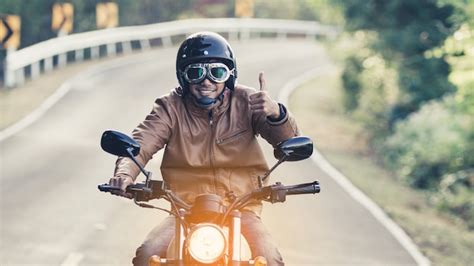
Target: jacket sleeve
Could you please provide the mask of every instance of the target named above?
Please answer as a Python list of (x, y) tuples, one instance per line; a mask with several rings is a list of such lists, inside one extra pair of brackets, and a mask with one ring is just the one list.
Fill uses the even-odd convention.
[(254, 130), (256, 134), (260, 134), (268, 143), (275, 147), (279, 143), (289, 138), (297, 136), (300, 134), (296, 122), (294, 118), (284, 105), (279, 104), (281, 108), (283, 108), (286, 114), (285, 113), (284, 117), (277, 121), (272, 121), (263, 115), (252, 115), (252, 121)]
[[(155, 102), (152, 110), (150, 114), (146, 116), (145, 120), (134, 129), (132, 133), (133, 139), (137, 141), (141, 146), (140, 153), (134, 158), (144, 167), (150, 159), (151, 160), (154, 154), (165, 146), (169, 139), (171, 133), (172, 123), (172, 116), (164, 98), (158, 98)], [(119, 157), (116, 162), (116, 168), (115, 166), (114, 176), (130, 176), (134, 181), (140, 172), (139, 169), (131, 159), (124, 157)]]

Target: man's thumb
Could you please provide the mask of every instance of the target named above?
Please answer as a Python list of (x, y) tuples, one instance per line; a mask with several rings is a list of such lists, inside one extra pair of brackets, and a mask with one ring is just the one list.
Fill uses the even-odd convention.
[(263, 71), (259, 73), (259, 79), (260, 87), (260, 91), (266, 91), (266, 82), (264, 78), (264, 73)]

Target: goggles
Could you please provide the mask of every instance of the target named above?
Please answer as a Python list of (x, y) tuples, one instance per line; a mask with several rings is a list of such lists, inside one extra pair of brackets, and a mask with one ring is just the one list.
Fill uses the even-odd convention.
[(221, 63), (194, 63), (196, 64), (191, 64), (186, 67), (182, 73), (185, 80), (189, 83), (196, 84), (202, 82), (206, 78), (216, 83), (223, 83), (227, 81), (230, 76), (234, 71), (234, 69), (230, 70), (225, 64)]

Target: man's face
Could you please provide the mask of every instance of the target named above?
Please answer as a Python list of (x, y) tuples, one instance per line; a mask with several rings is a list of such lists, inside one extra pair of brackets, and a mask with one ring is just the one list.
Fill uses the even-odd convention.
[[(195, 84), (190, 83), (189, 86), (190, 91), (192, 95), (198, 99), (205, 97), (215, 99), (221, 94), (225, 87), (225, 83), (218, 83), (211, 81), (207, 76), (204, 80), (199, 83)], [(211, 63), (215, 63), (218, 61), (216, 60), (212, 60), (208, 62)]]
[(215, 83), (206, 78), (201, 82), (197, 84), (189, 84), (189, 88), (192, 95), (198, 99), (203, 98), (201, 97), (206, 97), (214, 99), (218, 97), (221, 94), (225, 87), (225, 83)]

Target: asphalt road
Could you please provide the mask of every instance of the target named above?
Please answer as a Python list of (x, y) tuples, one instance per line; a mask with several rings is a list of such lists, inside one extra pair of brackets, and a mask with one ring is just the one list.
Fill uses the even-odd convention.
[[(101, 133), (109, 128), (129, 133), (150, 111), (155, 98), (170, 91), (177, 84), (174, 69), (176, 47), (111, 60), (107, 65), (71, 81), (71, 90), (40, 119), (24, 130), (0, 143), (1, 159), (0, 164), (1, 228), (0, 265), (129, 265), (135, 251), (149, 230), (167, 214), (136, 207), (131, 201), (98, 192), (97, 184), (106, 182), (113, 172), (115, 158), (101, 151), (99, 144)], [(311, 160), (283, 164), (273, 175), (272, 180), (289, 184), (317, 180), (321, 181), (322, 191), (319, 195), (293, 196), (285, 204), (265, 205), (263, 218), (288, 265), (415, 265), (415, 261), (395, 239), (366, 209), (356, 202)], [(238, 60), (239, 82), (258, 88), (258, 72), (264, 69), (269, 91), (275, 98), (280, 88), (290, 79), (316, 66), (327, 67), (331, 64), (320, 45), (312, 42), (267, 40), (233, 44)], [(159, 179), (159, 153), (147, 167)], [(270, 164), (274, 163), (270, 147), (264, 144)]]

